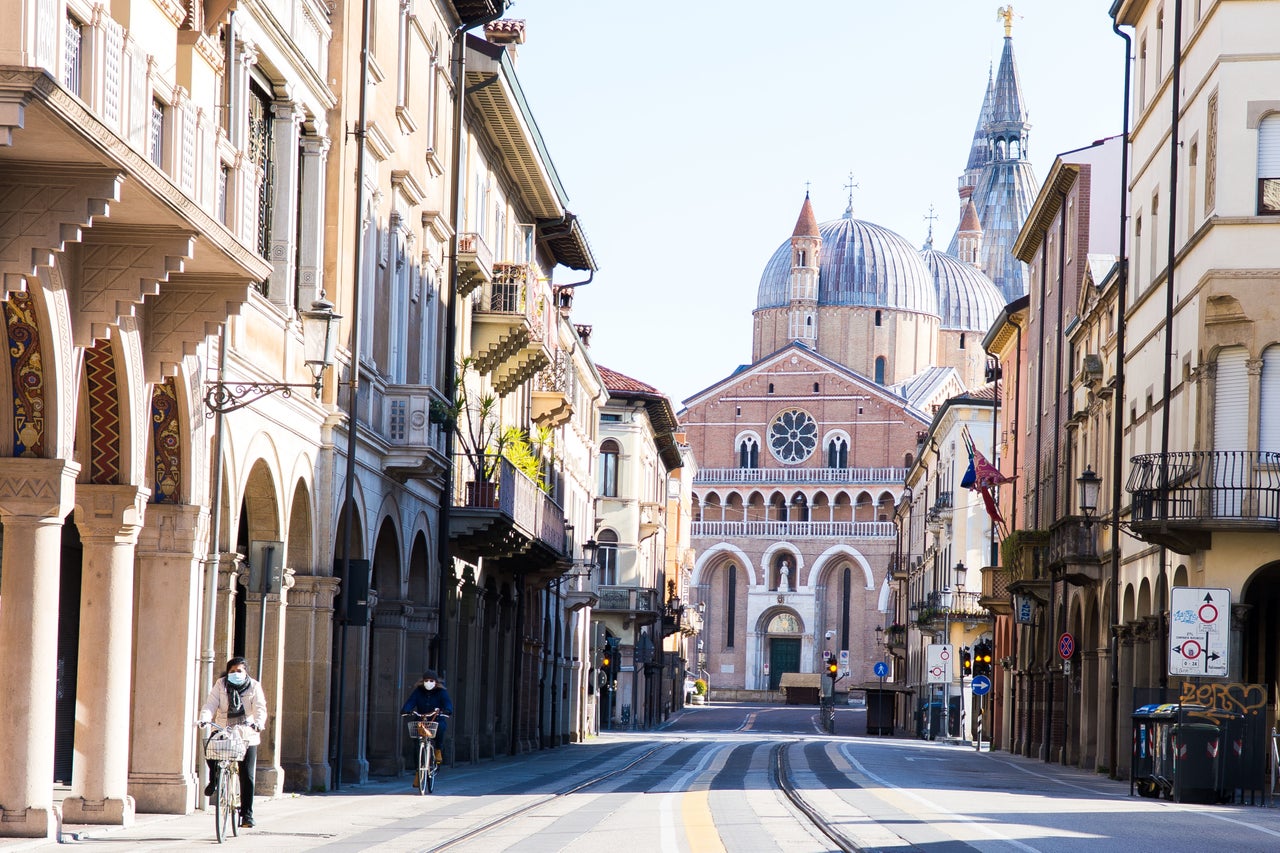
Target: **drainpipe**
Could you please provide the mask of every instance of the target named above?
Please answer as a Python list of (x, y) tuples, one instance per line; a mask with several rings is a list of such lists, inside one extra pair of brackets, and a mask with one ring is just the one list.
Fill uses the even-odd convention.
[(1113, 31), (1125, 41), (1122, 149), (1120, 191), (1120, 214), (1119, 253), (1117, 273), (1116, 354), (1113, 426), (1111, 509), (1113, 538), (1111, 553), (1109, 657), (1111, 735), (1108, 747), (1108, 765), (1111, 778), (1116, 780), (1119, 744), (1119, 683), (1118, 652), (1120, 545), (1119, 513), (1122, 497), (1121, 469), (1123, 465), (1123, 423), (1125, 392), (1125, 350), (1127, 279), (1128, 262), (1126, 255), (1129, 139), (1130, 122), (1131, 38), (1121, 30), (1113, 17)]
[[(1042, 525), (1041, 508), (1043, 454), (1039, 449), (1043, 435), (1043, 425), (1040, 420), (1043, 410), (1045, 377), (1044, 359), (1037, 359), (1037, 402), (1034, 418), (1037, 425), (1033, 506), (1030, 519), (1037, 529)], [(1044, 705), (1044, 719), (1042, 725), (1042, 745), (1045, 761), (1049, 761), (1053, 688), (1051, 672), (1053, 651), (1053, 631), (1056, 614), (1054, 607), (1054, 583), (1050, 576), (1049, 599), (1047, 606), (1050, 622), (1050, 633), (1046, 643), (1046, 657), (1043, 662), (1045, 673), (1046, 701)], [(1040, 283), (1041, 287), (1036, 314), (1039, 334), (1038, 352), (1044, 352), (1046, 334), (1045, 305), (1045, 294), (1047, 279), (1047, 255), (1042, 244), (1040, 253), (1041, 257)], [(1032, 654), (1034, 661), (1034, 648)]]
[[(1170, 92), (1171, 104), (1169, 214), (1167, 255), (1163, 397), (1163, 414), (1161, 432), (1161, 491), (1162, 519), (1168, 524), (1168, 481), (1171, 395), (1172, 391), (1173, 325), (1175, 305), (1175, 279), (1177, 216), (1177, 198), (1180, 138), (1181, 33), (1182, 13), (1182, 0), (1175, 0), (1174, 20), (1172, 77)], [(1162, 701), (1168, 686), (1168, 661), (1167, 621), (1165, 617), (1167, 602), (1158, 602), (1159, 636), (1162, 663), (1160, 681)], [(1167, 563), (1167, 548), (1161, 545), (1159, 557), (1162, 577)]]
[[(1066, 470), (1062, 464), (1064, 444), (1062, 423), (1063, 409), (1069, 406), (1069, 399), (1064, 401), (1064, 384), (1063, 371), (1065, 340), (1061, 330), (1065, 328), (1065, 293), (1067, 286), (1065, 265), (1067, 226), (1067, 192), (1060, 193), (1059, 214), (1059, 247), (1057, 263), (1058, 293), (1057, 319), (1060, 332), (1056, 344), (1054, 387), (1054, 432), (1055, 440), (1053, 445), (1055, 481), (1059, 472), (1072, 470), (1069, 457)], [(1063, 723), (1062, 764), (1067, 762), (1068, 746), (1070, 689), (1069, 691), (1065, 660), (1063, 666)], [(1049, 635), (1052, 643), (1067, 627), (1067, 587), (1064, 568), (1059, 607), (1058, 628)], [(1064, 497), (1061, 482), (1055, 482), (1054, 495), (1055, 506), (1061, 502), (1061, 510), (1069, 510), (1072, 479), (1069, 474), (1066, 480), (1067, 489)], [(1050, 678), (1048, 708), (1053, 708), (1054, 679)], [(1056, 583), (1051, 576), (1051, 595), (1056, 593)], [(1059, 516), (1058, 507), (1052, 508), (1056, 520)]]

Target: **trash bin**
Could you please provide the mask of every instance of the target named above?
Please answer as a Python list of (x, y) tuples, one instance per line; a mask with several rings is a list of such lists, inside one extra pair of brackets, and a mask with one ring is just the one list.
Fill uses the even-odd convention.
[(893, 691), (868, 688), (865, 691), (866, 701), (866, 734), (871, 735), (881, 735), (894, 736), (895, 699)]
[(1133, 712), (1133, 754), (1131, 768), (1131, 789), (1146, 797), (1163, 797), (1180, 802), (1215, 803), (1221, 800), (1224, 787), (1225, 748), (1227, 740), (1222, 725), (1209, 716), (1196, 713), (1209, 710), (1202, 706), (1170, 704), (1144, 705)]

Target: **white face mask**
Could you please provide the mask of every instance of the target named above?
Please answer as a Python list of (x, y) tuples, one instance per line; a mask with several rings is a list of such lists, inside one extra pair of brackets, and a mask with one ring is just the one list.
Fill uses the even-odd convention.
[(237, 686), (243, 685), (246, 681), (248, 677), (246, 673), (239, 671), (234, 671), (227, 674), (226, 677), (227, 681), (231, 684)]
[(424, 686), (426, 690), (431, 690), (435, 689), (437, 682), (433, 680), (424, 682)]

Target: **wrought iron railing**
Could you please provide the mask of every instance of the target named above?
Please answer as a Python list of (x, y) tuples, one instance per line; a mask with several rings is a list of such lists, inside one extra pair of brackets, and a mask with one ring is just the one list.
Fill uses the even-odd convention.
[(475, 478), (471, 460), (466, 456), (455, 459), (455, 464), (464, 475), (455, 479), (454, 506), (472, 508), (495, 509), (511, 517), (516, 524), (559, 552), (565, 552), (566, 539), (563, 510), (537, 483), (518, 470), (505, 458), (498, 459), (495, 470), (486, 478)]
[(1132, 522), (1137, 523), (1165, 520), (1205, 522), (1209, 520), (1280, 523), (1280, 453), (1253, 451), (1184, 451), (1165, 454), (1147, 454), (1134, 457), (1127, 487), (1132, 496)]
[(657, 589), (620, 585), (602, 585), (598, 587), (599, 601), (595, 609), (600, 610), (635, 612), (657, 612), (659, 599)]

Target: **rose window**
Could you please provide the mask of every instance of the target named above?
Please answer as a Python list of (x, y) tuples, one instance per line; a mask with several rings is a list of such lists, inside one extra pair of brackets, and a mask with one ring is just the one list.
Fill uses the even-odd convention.
[(768, 438), (770, 450), (776, 458), (785, 463), (800, 463), (811, 455), (817, 444), (817, 425), (807, 413), (800, 410), (790, 410), (779, 414), (770, 426)]

